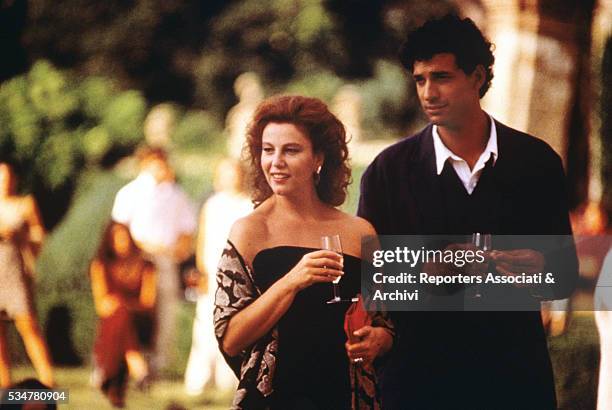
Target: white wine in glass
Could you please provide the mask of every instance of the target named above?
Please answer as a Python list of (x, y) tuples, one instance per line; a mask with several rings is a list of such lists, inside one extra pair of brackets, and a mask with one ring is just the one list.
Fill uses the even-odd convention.
[[(340, 236), (336, 234), (337, 235), (329, 235), (321, 237), (321, 248), (325, 250), (329, 250), (334, 252), (340, 255), (342, 263), (343, 263), (342, 247), (341, 243)], [(341, 297), (339, 295), (339, 286), (338, 286), (341, 276), (339, 276), (332, 282), (333, 286), (333, 298), (326, 303), (330, 304), (333, 303), (337, 303), (341, 301)]]

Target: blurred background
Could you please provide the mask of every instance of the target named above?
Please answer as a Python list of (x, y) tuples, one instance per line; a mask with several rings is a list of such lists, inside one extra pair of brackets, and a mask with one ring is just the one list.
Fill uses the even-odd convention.
[[(14, 164), (19, 177), (18, 192), (36, 196), (49, 235), (37, 263), (36, 302), (39, 320), (49, 336), (64, 332), (75, 350), (67, 363), (50, 346), (57, 366), (58, 385), (71, 389), (72, 408), (87, 408), (91, 400), (102, 401), (87, 384), (96, 320), (87, 270), (108, 220), (116, 191), (137, 174), (137, 164), (132, 155), (136, 147), (146, 142), (167, 149), (179, 183), (199, 208), (213, 190), (213, 170), (224, 157), (239, 155), (243, 129), (259, 100), (276, 93), (296, 93), (322, 98), (349, 128), (354, 181), (344, 210), (355, 212), (359, 179), (364, 168), (382, 148), (425, 125), (412, 82), (397, 61), (396, 52), (407, 32), (431, 17), (453, 11), (472, 18), (495, 45), (495, 79), (483, 102), (485, 109), (501, 122), (544, 139), (562, 156), (567, 174), (574, 229), (579, 234), (604, 234), (612, 213), (612, 117), (612, 0), (466, 0), (462, 1), (362, 0), (135, 0), (131, 1), (45, 0), (0, 0), (0, 159)], [(561, 408), (594, 408), (599, 350), (592, 312), (574, 312), (550, 338)], [(190, 345), (195, 304), (185, 299), (181, 305), (176, 361), (149, 393), (129, 393), (128, 408), (226, 408), (231, 392), (208, 390), (196, 398), (183, 394), (182, 381)], [(583, 272), (576, 304), (588, 307), (603, 255), (593, 255)], [(13, 333), (10, 340), (13, 362), (21, 365), (15, 374), (27, 376), (33, 373), (18, 337)]]

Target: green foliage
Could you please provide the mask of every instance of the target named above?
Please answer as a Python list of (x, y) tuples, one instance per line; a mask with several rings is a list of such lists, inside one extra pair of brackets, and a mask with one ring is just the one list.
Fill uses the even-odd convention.
[(190, 111), (184, 114), (177, 122), (171, 138), (174, 145), (182, 149), (197, 148), (201, 148), (210, 151), (214, 151), (225, 148), (225, 142), (223, 139), (223, 127), (217, 117), (206, 111), (200, 110), (198, 111)]
[[(41, 185), (50, 190), (57, 189), (70, 181), (74, 181), (84, 167), (99, 164), (106, 153), (115, 148), (130, 148), (142, 140), (142, 125), (146, 111), (146, 101), (138, 91), (118, 91), (110, 80), (97, 77), (82, 79), (66, 71), (59, 70), (45, 60), (35, 63), (28, 73), (10, 80), (0, 85), (0, 148), (4, 158), (18, 163), (26, 174), (21, 176), (22, 182), (40, 181)], [(29, 186), (24, 190), (29, 191), (33, 188)]]
[(352, 182), (348, 187), (347, 192), (347, 197), (345, 203), (340, 207), (343, 211), (353, 215), (357, 213), (360, 191), (360, 183), (362, 175), (365, 170), (365, 166), (353, 164), (352, 167), (352, 172), (351, 176)]
[(115, 194), (126, 181), (111, 173), (93, 171), (82, 174), (70, 209), (62, 221), (47, 238), (37, 262), (38, 282), (44, 285), (48, 284), (60, 292), (73, 289), (81, 289), (87, 276), (89, 264), (99, 244), (99, 237), (110, 219), (110, 215)]
[(143, 137), (142, 130), (142, 126), (146, 112), (146, 103), (140, 92), (131, 90), (123, 92), (112, 99), (104, 109), (101, 125), (107, 129), (108, 133), (114, 137), (119, 145), (128, 146), (137, 144)]
[[(244, 72), (251, 71), (259, 74), (267, 90), (275, 92), (313, 76), (330, 74), (344, 83), (353, 83), (373, 78), (379, 60), (396, 61), (397, 50), (407, 32), (428, 17), (445, 13), (453, 9), (455, 3), (448, 0), (420, 1), (270, 0), (210, 0), (199, 2), (183, 0), (168, 1), (160, 0), (107, 1), (75, 0), (28, 2), (27, 23), (23, 29), (22, 43), (29, 60), (34, 61), (44, 58), (89, 75), (112, 74), (123, 86), (141, 89), (151, 103), (172, 101), (189, 108), (203, 108), (222, 118), (236, 102), (232, 87), (235, 79)], [(413, 120), (416, 102), (409, 99), (409, 114), (397, 115), (402, 107), (389, 110), (385, 123), (391, 122), (392, 128), (405, 127)], [(309, 95), (327, 99), (325, 94), (317, 95), (312, 90)]]
[(411, 97), (416, 100), (413, 87), (409, 87), (406, 75), (403, 68), (397, 63), (383, 60), (376, 61), (373, 78), (359, 83), (358, 88), (361, 95), (363, 104), (362, 115), (362, 121), (365, 137), (376, 138), (383, 138), (387, 136), (381, 135), (381, 130), (385, 130), (394, 136), (401, 135), (403, 131), (400, 126), (405, 125), (405, 121), (397, 121), (411, 111), (410, 103)]
[(247, 0), (233, 3), (216, 18), (211, 27), (210, 34), (211, 40), (202, 51), (201, 58), (195, 67), (196, 97), (206, 105), (218, 110), (222, 113), (234, 103), (234, 97), (227, 92), (231, 87), (235, 78), (243, 72), (252, 71), (258, 73), (271, 88), (278, 88), (286, 85), (289, 81), (310, 76), (326, 70), (333, 72), (335, 67), (346, 62), (346, 55), (338, 37), (338, 28), (327, 12), (321, 0), (304, 0), (297, 2), (290, 0), (277, 0), (270, 2), (261, 2), (257, 0)]

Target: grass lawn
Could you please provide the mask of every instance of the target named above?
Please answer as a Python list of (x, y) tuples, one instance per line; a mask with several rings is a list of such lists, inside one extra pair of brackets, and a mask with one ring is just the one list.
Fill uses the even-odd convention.
[(580, 410), (595, 409), (596, 403), (599, 363), (599, 338), (593, 312), (577, 311), (572, 313), (572, 317), (569, 328), (563, 335), (549, 338), (549, 350), (555, 376), (555, 381), (557, 393), (558, 409), (563, 410)]
[[(129, 387), (125, 408), (137, 410), (171, 409), (176, 410), (185, 409), (228, 410), (234, 391), (206, 391), (202, 396), (194, 397), (186, 395), (183, 391), (182, 380), (162, 380), (153, 384), (149, 391), (141, 392)], [(90, 368), (55, 368), (58, 387), (69, 389), (69, 403), (58, 407), (62, 409), (91, 410), (108, 410), (113, 409), (101, 392), (89, 385)], [(13, 369), (13, 380), (19, 380), (29, 377), (36, 377), (33, 368), (24, 366)]]
[[(592, 312), (574, 312), (572, 321), (567, 333), (561, 336), (549, 339), (549, 348), (555, 372), (559, 409), (565, 410), (584, 409), (591, 409), (595, 407), (599, 351), (597, 332)], [(182, 379), (176, 377), (157, 381), (147, 393), (129, 389), (127, 397), (127, 409), (195, 409), (218, 410), (229, 408), (234, 391), (206, 391), (201, 397), (189, 397), (183, 391)], [(58, 386), (69, 389), (70, 403), (59, 408), (86, 410), (94, 408), (98, 410), (112, 409), (102, 394), (89, 385), (90, 368), (86, 367), (79, 368), (60, 368), (55, 370)], [(14, 381), (29, 377), (35, 377), (34, 371), (28, 365), (14, 368)]]

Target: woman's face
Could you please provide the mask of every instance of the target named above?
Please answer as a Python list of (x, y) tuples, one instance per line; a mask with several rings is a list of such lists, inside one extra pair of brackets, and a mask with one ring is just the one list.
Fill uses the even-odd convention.
[(298, 127), (290, 123), (273, 123), (268, 124), (263, 130), (262, 139), (261, 166), (267, 181), (274, 194), (281, 195), (292, 195), (314, 185), (313, 175), (323, 162), (323, 154), (315, 154), (310, 139)]
[(111, 227), (110, 238), (110, 246), (112, 250), (117, 256), (122, 257), (128, 256), (132, 251), (133, 242), (132, 241), (129, 230), (123, 225), (116, 224)]

